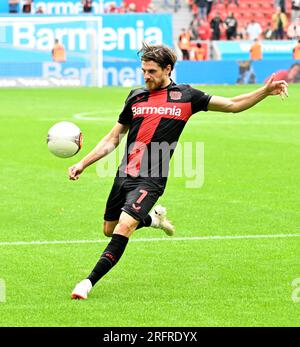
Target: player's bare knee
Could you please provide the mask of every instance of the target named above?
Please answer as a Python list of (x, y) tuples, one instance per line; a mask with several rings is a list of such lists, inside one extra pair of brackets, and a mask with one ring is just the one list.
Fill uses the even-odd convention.
[(120, 234), (129, 238), (135, 229), (136, 227), (137, 226), (131, 223), (126, 222), (128, 221), (120, 221), (117, 225), (114, 231), (114, 233)]
[(130, 225), (128, 223), (124, 222), (122, 222), (122, 221), (118, 223), (115, 229), (115, 231), (119, 231), (117, 232), (121, 234), (127, 234), (130, 230), (131, 232), (131, 228)]

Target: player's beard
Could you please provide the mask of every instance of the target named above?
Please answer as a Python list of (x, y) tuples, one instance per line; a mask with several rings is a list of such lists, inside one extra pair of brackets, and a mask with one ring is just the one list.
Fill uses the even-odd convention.
[(147, 88), (150, 91), (154, 91), (162, 88), (164, 82), (162, 81), (164, 80), (157, 81), (157, 82), (153, 80), (147, 80), (149, 81), (145, 81)]

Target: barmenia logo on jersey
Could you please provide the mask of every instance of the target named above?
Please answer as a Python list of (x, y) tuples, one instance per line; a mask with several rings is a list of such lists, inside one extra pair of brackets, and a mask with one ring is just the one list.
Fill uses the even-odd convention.
[(181, 116), (181, 114), (182, 110), (176, 106), (170, 107), (161, 107), (163, 106), (157, 107), (152, 107), (148, 106), (150, 107), (132, 107), (133, 116), (139, 115), (143, 115), (148, 114), (148, 115), (155, 114), (163, 115), (176, 116)]

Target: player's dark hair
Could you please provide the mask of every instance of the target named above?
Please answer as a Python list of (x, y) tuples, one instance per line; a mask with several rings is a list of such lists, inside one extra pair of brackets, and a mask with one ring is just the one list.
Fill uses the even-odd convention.
[(148, 45), (147, 43), (143, 42), (143, 44), (142, 48), (138, 51), (138, 55), (139, 55), (142, 61), (153, 61), (157, 63), (162, 69), (166, 68), (169, 64), (171, 67), (171, 71), (172, 71), (174, 67), (177, 60), (177, 56), (175, 52), (170, 48), (164, 45)]

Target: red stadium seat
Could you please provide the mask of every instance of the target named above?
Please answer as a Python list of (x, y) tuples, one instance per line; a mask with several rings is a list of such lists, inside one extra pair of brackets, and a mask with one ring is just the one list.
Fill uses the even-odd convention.
[(270, 2), (261, 2), (261, 6), (263, 10), (270, 10), (274, 11), (274, 6), (272, 1), (272, 3)]
[(148, 6), (151, 1), (152, 0), (124, 0), (124, 4), (125, 4), (127, 8), (130, 3), (134, 3), (136, 6), (136, 11), (139, 12), (145, 12)]
[(263, 13), (259, 11), (255, 12), (252, 12), (253, 17), (259, 22), (264, 21), (265, 18), (264, 13)]
[(239, 12), (235, 12), (234, 15), (235, 17), (238, 21), (238, 23), (241, 19), (242, 21), (243, 15), (243, 14)]
[(227, 10), (229, 12), (231, 12), (236, 13), (238, 10), (238, 6), (235, 5), (237, 4), (231, 3), (229, 5), (228, 3)]
[(260, 9), (260, 4), (256, 2), (252, 2), (254, 3), (251, 3), (249, 7), (251, 11), (260, 11), (261, 7)]
[(252, 12), (247, 11), (247, 13), (246, 11), (243, 15), (244, 20), (250, 21), (253, 17)]
[(215, 5), (215, 10), (221, 12), (221, 13), (226, 12), (226, 8), (225, 4), (221, 3), (219, 3)]
[(241, 12), (248, 11), (249, 7), (247, 3), (239, 3), (238, 11)]

